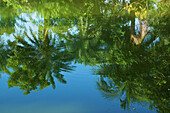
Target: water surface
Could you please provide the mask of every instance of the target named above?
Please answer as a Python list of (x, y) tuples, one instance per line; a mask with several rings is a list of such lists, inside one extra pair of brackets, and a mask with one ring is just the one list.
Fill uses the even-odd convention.
[(110, 0), (106, 1), (100, 0), (96, 1), (94, 0), (88, 1), (66, 0), (62, 1), (54, 0), (39, 0), (35, 1), (15, 0), (5, 0), (0, 2), (0, 72), (1, 70), (0, 87), (1, 91), (0, 96), (0, 112), (3, 113), (132, 113), (154, 113), (159, 112), (164, 113), (168, 113), (169, 109), (169, 68), (170, 56), (169, 41), (170, 37), (169, 30), (169, 1), (164, 1), (146, 0), (142, 1), (126, 0)]

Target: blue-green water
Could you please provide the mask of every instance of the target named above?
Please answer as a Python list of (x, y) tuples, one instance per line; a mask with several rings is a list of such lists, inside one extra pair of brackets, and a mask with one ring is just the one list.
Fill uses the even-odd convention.
[[(130, 104), (130, 108), (129, 111), (121, 109), (120, 107), (120, 103), (119, 98), (111, 100), (112, 99), (106, 99), (104, 98), (99, 90), (97, 90), (97, 86), (96, 82), (99, 77), (94, 75), (92, 75), (92, 68), (89, 66), (84, 67), (86, 66), (80, 64), (76, 64), (76, 70), (70, 73), (65, 73), (65, 77), (68, 82), (67, 84), (59, 84), (58, 82), (55, 90), (50, 87), (38, 92), (32, 92), (31, 94), (27, 95), (23, 95), (23, 91), (20, 91), (19, 88), (8, 88), (7, 79), (8, 81), (8, 75), (4, 74), (3, 74), (1, 79), (0, 80), (0, 87), (1, 91), (0, 96), (0, 109), (1, 113), (132, 113), (145, 113), (154, 113), (154, 111), (150, 111), (146, 108), (148, 108), (148, 104), (146, 103), (140, 104), (138, 103)], [(135, 108), (135, 110), (132, 109)]]
[(170, 2), (166, 0), (85, 0), (81, 1), (77, 0), (0, 0), (0, 91), (0, 113), (157, 113), (169, 113), (170, 109), (170, 100), (169, 96), (170, 92), (170, 78), (170, 34), (169, 30), (170, 26), (170, 19), (169, 8)]

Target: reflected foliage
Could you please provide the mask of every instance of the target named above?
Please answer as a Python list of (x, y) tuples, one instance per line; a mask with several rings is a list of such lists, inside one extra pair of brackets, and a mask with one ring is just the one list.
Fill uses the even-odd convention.
[[(151, 24), (154, 28), (152, 32), (154, 32), (155, 35), (157, 35), (161, 36), (160, 40), (162, 40), (165, 44), (169, 44), (170, 40), (170, 36), (169, 32), (170, 24), (169, 22), (170, 18), (169, 5), (170, 7), (170, 1), (166, 0), (162, 0), (160, 3), (159, 1), (158, 8), (154, 10), (153, 9), (150, 16), (152, 16), (151, 21), (150, 24), (151, 22)], [(155, 15), (153, 16), (151, 15)]]
[[(9, 34), (13, 32), (15, 32), (14, 27), (16, 21), (15, 18), (18, 14), (16, 13), (18, 12), (13, 9), (13, 6), (7, 6), (9, 5), (5, 2), (4, 2), (1, 0), (0, 3), (0, 10), (1, 8), (0, 13), (0, 35), (4, 34), (5, 33)], [(4, 12), (8, 12), (9, 13), (4, 13)]]
[[(4, 45), (5, 44), (0, 43), (0, 72), (4, 72), (2, 71), (7, 72), (6, 63), (7, 65), (7, 56), (6, 49)], [(0, 76), (1, 78), (1, 74)]]
[[(124, 46), (119, 47), (118, 51), (114, 50), (115, 47), (110, 49), (114, 51), (113, 52), (113, 53), (106, 56), (106, 60), (109, 59), (107, 63), (101, 64), (95, 74), (100, 75), (100, 79), (97, 83), (99, 87), (99, 88), (104, 94), (107, 98), (111, 98), (120, 97), (121, 107), (125, 109), (129, 109), (129, 104), (132, 102), (140, 102), (145, 101), (150, 103), (150, 108), (156, 107), (157, 108), (159, 112), (168, 112), (169, 110), (169, 88), (168, 90), (169, 84), (169, 66), (169, 57), (167, 56), (170, 52), (168, 48), (170, 46), (157, 43), (155, 45), (150, 47), (143, 45), (139, 47), (133, 48), (132, 50), (128, 50), (128, 47), (124, 47)], [(157, 92), (162, 92), (160, 93)]]
[[(16, 40), (12, 42), (8, 40), (8, 44), (10, 48), (12, 53), (9, 57), (7, 66), (13, 69), (13, 70), (10, 74), (10, 79), (9, 77), (8, 83), (9, 87), (11, 87), (15, 86), (20, 87), (21, 90), (26, 90), (25, 94), (27, 94), (31, 92), (29, 91), (36, 90), (38, 86), (40, 90), (52, 84), (52, 87), (55, 88), (55, 83), (54, 78), (57, 78), (60, 82), (65, 84), (67, 82), (66, 81), (63, 77), (65, 76), (60, 73), (62, 71), (68, 71), (72, 70), (72, 66), (71, 68), (70, 63), (72, 60), (72, 56), (65, 48), (64, 42), (57, 40), (55, 36), (53, 38), (52, 33), (43, 34), (45, 33), (43, 32), (39, 32), (36, 38), (36, 35), (30, 29), (31, 35), (30, 37), (25, 31), (24, 35), (19, 35), (15, 36)], [(28, 39), (27, 41), (25, 40)]]
[[(69, 65), (73, 61), (76, 63), (82, 63), (86, 65), (96, 66), (97, 68), (94, 74), (100, 76), (97, 83), (98, 87), (103, 93), (104, 97), (111, 99), (115, 98), (119, 98), (123, 109), (130, 109), (130, 103), (138, 102), (139, 103), (145, 102), (149, 103), (150, 107), (149, 109), (155, 109), (159, 112), (165, 113), (169, 111), (169, 84), (170, 65), (169, 30), (169, 1), (165, 0), (156, 1), (158, 0), (107, 0), (85, 0), (81, 1), (75, 0), (62, 0), (64, 1), (54, 0), (2, 0), (6, 2), (1, 2), (1, 7), (9, 10), (10, 14), (32, 13), (35, 12), (43, 18), (40, 19), (36, 14), (38, 20), (29, 19), (31, 22), (38, 27), (38, 32), (33, 32), (32, 28), (28, 31), (14, 34), (15, 40), (11, 41), (9, 40), (7, 45), (1, 44), (0, 49), (0, 70), (5, 72), (10, 75), (8, 82), (9, 87), (15, 86), (25, 91), (25, 94), (29, 94), (33, 90), (46, 88), (51, 84), (54, 89), (55, 87), (55, 82), (54, 78), (56, 78), (62, 83), (67, 83), (61, 72), (66, 71), (71, 71), (73, 67)], [(0, 25), (2, 29), (0, 34), (13, 32), (15, 30), (2, 30), (4, 29), (13, 28), (16, 22), (16, 18), (13, 16), (6, 16), (0, 11), (1, 18)], [(20, 17), (19, 18), (23, 23), (24, 18)]]

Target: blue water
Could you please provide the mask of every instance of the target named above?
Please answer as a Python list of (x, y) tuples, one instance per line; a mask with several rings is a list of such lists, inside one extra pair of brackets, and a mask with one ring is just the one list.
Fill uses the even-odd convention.
[[(130, 104), (130, 108), (128, 112), (128, 110), (124, 110), (120, 108), (120, 103), (119, 99), (109, 100), (103, 97), (101, 91), (97, 89), (97, 86), (96, 81), (100, 77), (96, 75), (92, 75), (92, 67), (88, 66), (85, 67), (83, 64), (76, 64), (76, 66), (75, 71), (73, 71), (69, 73), (68, 72), (62, 73), (64, 74), (67, 81), (67, 84), (63, 84), (59, 83), (56, 81), (56, 89), (54, 90), (51, 86), (46, 88), (43, 90), (36, 92), (32, 92), (28, 95), (23, 95), (23, 91), (22, 91), (18, 88), (14, 87), (12, 88), (8, 88), (7, 79), (8, 81), (8, 75), (4, 74), (2, 74), (2, 78), (0, 80), (0, 91), (1, 89), (0, 98), (0, 113), (154, 113), (154, 111), (147, 110), (148, 106), (149, 105), (142, 104), (144, 105), (138, 104)], [(135, 110), (132, 109), (135, 108)]]

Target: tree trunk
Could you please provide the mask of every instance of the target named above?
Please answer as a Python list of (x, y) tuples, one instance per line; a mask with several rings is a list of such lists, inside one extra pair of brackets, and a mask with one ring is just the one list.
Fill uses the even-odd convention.
[[(130, 34), (131, 38), (130, 36), (130, 41), (133, 45), (133, 42), (132, 37), (135, 36), (135, 12), (133, 11), (130, 12), (131, 24), (131, 36)], [(136, 0), (130, 0), (130, 4), (131, 4)]]
[(49, 42), (48, 31), (47, 24), (48, 26), (47, 21), (48, 23), (47, 19), (44, 19), (44, 41), (48, 43)]

